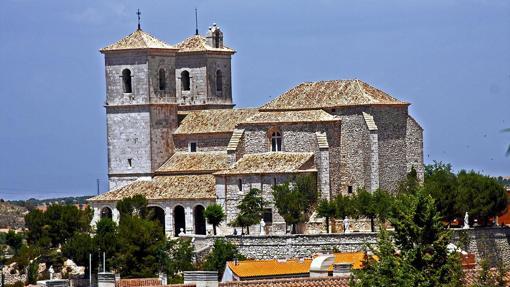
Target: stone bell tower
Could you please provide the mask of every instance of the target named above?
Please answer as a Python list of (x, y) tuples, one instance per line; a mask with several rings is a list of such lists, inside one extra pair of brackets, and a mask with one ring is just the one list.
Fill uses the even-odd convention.
[(138, 28), (136, 31), (119, 41), (100, 50), (105, 57), (106, 91), (106, 100), (105, 104), (107, 119), (108, 166), (109, 186), (110, 190), (122, 186), (140, 178), (150, 178), (155, 170), (170, 157), (173, 152), (172, 132), (177, 128), (177, 110), (175, 88), (175, 60), (178, 49), (159, 40)]

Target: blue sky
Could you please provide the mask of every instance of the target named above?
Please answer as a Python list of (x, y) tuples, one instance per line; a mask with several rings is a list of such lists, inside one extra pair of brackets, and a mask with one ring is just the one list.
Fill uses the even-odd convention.
[(500, 131), (510, 125), (510, 0), (486, 0), (382, 1), (378, 0), (254, 1), (219, 0), (211, 1), (128, 1), (124, 0), (52, 1), (2, 0), (0, 24), (0, 98), (0, 198), (11, 199), (95, 194), (97, 178), (101, 179), (100, 190), (106, 191), (106, 141), (104, 101), (105, 97), (104, 62), (98, 50), (132, 32), (136, 27), (136, 8), (142, 10), (142, 29), (173, 45), (194, 33), (194, 7), (199, 9), (199, 29), (203, 34), (214, 21), (223, 28), (226, 43), (238, 51), (233, 60), (234, 99), (239, 107), (257, 107), (300, 82), (331, 79), (359, 78), (389, 93), (399, 99), (411, 102), (410, 112), (425, 129), (425, 160), (451, 162), (456, 169), (473, 169), (490, 175), (510, 175), (510, 158), (504, 155), (510, 136)]

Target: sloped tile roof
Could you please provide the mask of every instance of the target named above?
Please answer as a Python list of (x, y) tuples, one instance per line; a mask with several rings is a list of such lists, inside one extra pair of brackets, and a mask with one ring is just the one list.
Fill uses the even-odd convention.
[(136, 31), (125, 37), (115, 43), (105, 47), (100, 50), (102, 52), (121, 50), (148, 49), (165, 49), (176, 50), (176, 48), (156, 38), (150, 34), (145, 32), (141, 29), (137, 29)]
[(183, 41), (175, 45), (179, 49), (178, 53), (195, 52), (206, 52), (210, 51), (217, 52), (235, 53), (235, 50), (225, 46), (222, 48), (215, 48), (208, 45), (206, 38), (200, 35), (194, 35), (189, 37)]
[[(226, 262), (229, 269), (237, 276), (241, 278), (267, 277), (282, 276), (282, 275), (287, 276), (291, 275), (309, 273), (311, 264), (313, 259), (311, 258), (302, 260), (294, 259), (282, 261), (276, 259), (262, 260), (248, 260), (238, 261), (237, 266), (233, 261)], [(353, 263), (353, 269), (361, 269), (364, 256), (364, 252), (346, 252), (344, 253), (334, 253), (335, 263)], [(333, 272), (333, 265), (331, 265), (328, 270)]]
[(163, 173), (168, 174), (183, 174), (211, 172), (217, 171), (228, 168), (228, 156), (226, 152), (177, 152), (169, 158), (155, 173), (159, 174)]
[(257, 112), (255, 109), (218, 109), (214, 110), (210, 110), (192, 111), (186, 116), (174, 134), (195, 134), (218, 133), (229, 133), (233, 131), (238, 123)]
[(304, 110), (302, 111), (283, 111), (261, 112), (256, 113), (250, 117), (242, 121), (242, 123), (253, 124), (278, 123), (289, 123), (312, 122), (318, 122), (339, 121), (340, 119), (334, 116), (333, 116), (322, 110)]
[(215, 199), (215, 179), (213, 175), (208, 174), (206, 175), (186, 175), (164, 176), (157, 176), (151, 180), (139, 180), (122, 187), (113, 190), (92, 198), (88, 201), (114, 201), (140, 194), (144, 195), (147, 199), (152, 200), (175, 199), (181, 200), (196, 199)]
[(291, 173), (309, 171), (315, 171), (315, 169), (304, 168), (305, 164), (313, 159), (313, 153), (303, 153), (281, 152), (269, 152), (265, 153), (245, 154), (241, 159), (236, 162), (232, 168), (214, 173), (218, 175), (253, 174), (278, 173)]
[(362, 105), (408, 105), (408, 103), (400, 101), (360, 80), (356, 79), (354, 80), (339, 80), (310, 82), (302, 83), (286, 92), (270, 102), (262, 106), (260, 110), (299, 110), (327, 108)]
[(349, 278), (341, 277), (313, 277), (309, 278), (290, 278), (280, 279), (245, 281), (227, 282), (218, 284), (221, 287), (349, 287)]

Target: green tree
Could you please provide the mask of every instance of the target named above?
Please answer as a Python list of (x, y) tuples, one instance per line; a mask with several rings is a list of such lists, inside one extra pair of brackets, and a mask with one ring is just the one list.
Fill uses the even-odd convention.
[(208, 223), (212, 225), (213, 225), (213, 232), (215, 236), (218, 232), (216, 230), (217, 226), (221, 224), (225, 218), (225, 214), (221, 205), (217, 204), (212, 204), (208, 206), (207, 207), (204, 212), (204, 216), (206, 217)]
[(89, 254), (93, 254), (93, 266), (97, 266), (97, 251), (94, 244), (94, 240), (89, 234), (85, 233), (75, 233), (72, 237), (68, 239), (62, 247), (62, 255), (69, 259), (73, 260), (77, 265), (86, 267), (86, 275), (89, 267)]
[(206, 256), (203, 266), (203, 270), (214, 271), (218, 271), (219, 278), (221, 278), (225, 269), (227, 261), (231, 261), (235, 259), (240, 260), (244, 260), (245, 258), (238, 250), (235, 245), (223, 239), (217, 239), (215, 242), (211, 253)]
[(416, 193), (419, 187), (420, 187), (420, 183), (418, 179), (418, 175), (414, 165), (406, 176), (406, 179), (401, 182), (400, 183), (398, 187), (397, 192), (399, 194), (403, 194)]
[(174, 240), (169, 240), (167, 241), (163, 251), (160, 255), (162, 256), (161, 261), (164, 262), (165, 270), (168, 277), (168, 284), (183, 283), (183, 279), (182, 274), (183, 271), (191, 271), (195, 269), (192, 260), (194, 256), (194, 249), (190, 239), (180, 239), (182, 238)]
[(112, 267), (114, 263), (114, 257), (117, 252), (119, 247), (118, 238), (118, 228), (116, 223), (112, 220), (108, 218), (102, 218), (96, 225), (95, 235), (93, 239), (94, 243), (95, 249), (101, 253), (101, 256), (104, 251), (106, 259), (106, 265)]
[[(371, 260), (366, 260), (366, 266), (361, 270), (356, 272), (356, 277), (360, 280), (351, 282), (352, 286), (416, 286), (420, 287), (445, 286), (461, 286), (461, 278), (462, 274), (459, 255), (455, 253), (449, 254), (447, 250), (447, 245), (451, 238), (451, 234), (442, 223), (440, 214), (436, 210), (433, 198), (421, 188), (414, 194), (399, 195), (394, 205), (389, 219), (396, 230), (392, 233), (382, 230), (377, 246), (374, 250), (375, 254), (379, 256), (379, 261)], [(397, 250), (401, 251), (399, 255), (395, 254)]]
[(5, 243), (11, 247), (14, 251), (15, 256), (19, 251), (23, 245), (23, 234), (19, 233), (17, 233), (13, 230), (9, 230), (5, 237)]
[(349, 196), (345, 196), (341, 194), (340, 194), (335, 197), (334, 203), (335, 205), (335, 215), (334, 217), (338, 219), (344, 219), (345, 217), (349, 217), (355, 215), (356, 209), (355, 211), (355, 207), (353, 203), (353, 197)]
[(359, 189), (354, 197), (354, 205), (356, 209), (358, 216), (362, 216), (368, 218), (371, 224), (371, 231), (374, 232), (375, 230), (375, 219), (377, 216), (377, 207), (378, 203), (375, 202), (375, 198), (372, 193), (364, 189)]
[(157, 222), (145, 219), (138, 216), (124, 216), (118, 228), (118, 241), (119, 247), (115, 257), (114, 264), (119, 270), (122, 277), (133, 278), (145, 278), (155, 276), (165, 267), (161, 259), (160, 253), (164, 248), (166, 244), (166, 239), (163, 228)]
[(149, 201), (142, 195), (133, 195), (135, 196), (125, 198), (117, 202), (116, 208), (117, 208), (121, 216), (120, 220), (122, 221), (122, 217), (129, 216), (139, 216), (142, 218), (151, 218), (147, 206)]
[(441, 162), (434, 162), (434, 164), (425, 166), (425, 177), (424, 184), (425, 190), (435, 199), (436, 208), (445, 220), (451, 223), (452, 220), (463, 215), (457, 208), (458, 206), (457, 202), (458, 200), (458, 185), (457, 176), (452, 172), (452, 168), (450, 164), (444, 164)]
[(330, 219), (331, 218), (335, 217), (336, 211), (335, 201), (329, 201), (325, 199), (324, 199), (320, 201), (317, 207), (317, 217), (321, 218), (325, 218), (326, 222), (326, 233), (329, 233)]
[(292, 233), (296, 233), (296, 225), (299, 223), (305, 222), (317, 200), (317, 189), (315, 176), (310, 175), (303, 175), (296, 177), (294, 184), (287, 182), (279, 185), (273, 186), (273, 192), (274, 203), (278, 210), (278, 212), (284, 219), (287, 225), (292, 225)]
[(252, 188), (243, 198), (237, 207), (239, 211), (237, 218), (233, 221), (235, 225), (247, 228), (247, 234), (249, 234), (249, 226), (259, 223), (263, 215), (264, 210), (265, 202), (262, 196), (262, 192), (258, 189)]
[(473, 171), (467, 172), (462, 170), (458, 175), (458, 187), (457, 210), (468, 211), (472, 219), (476, 218), (482, 226), (486, 226), (490, 217), (496, 216), (505, 210), (506, 210), (508, 201), (507, 194), (504, 187), (493, 178), (479, 174)]

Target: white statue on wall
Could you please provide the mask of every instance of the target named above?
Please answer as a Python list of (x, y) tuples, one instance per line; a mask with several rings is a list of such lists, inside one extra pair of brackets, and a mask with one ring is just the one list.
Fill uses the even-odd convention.
[(184, 236), (185, 235), (184, 230), (183, 228), (180, 228), (180, 232), (179, 232), (178, 236)]
[(471, 228), (469, 226), (469, 216), (468, 212), (465, 212), (464, 220), (464, 224), (463, 229), (467, 229)]
[(265, 236), (266, 235), (265, 228), (266, 224), (264, 220), (262, 218), (260, 221), (260, 234), (261, 236)]
[(55, 272), (52, 266), (53, 265), (51, 265), (48, 270), (50, 275), (50, 280), (52, 280)]
[(347, 216), (346, 216), (343, 221), (344, 229), (344, 233), (350, 233), (349, 224), (349, 220)]

